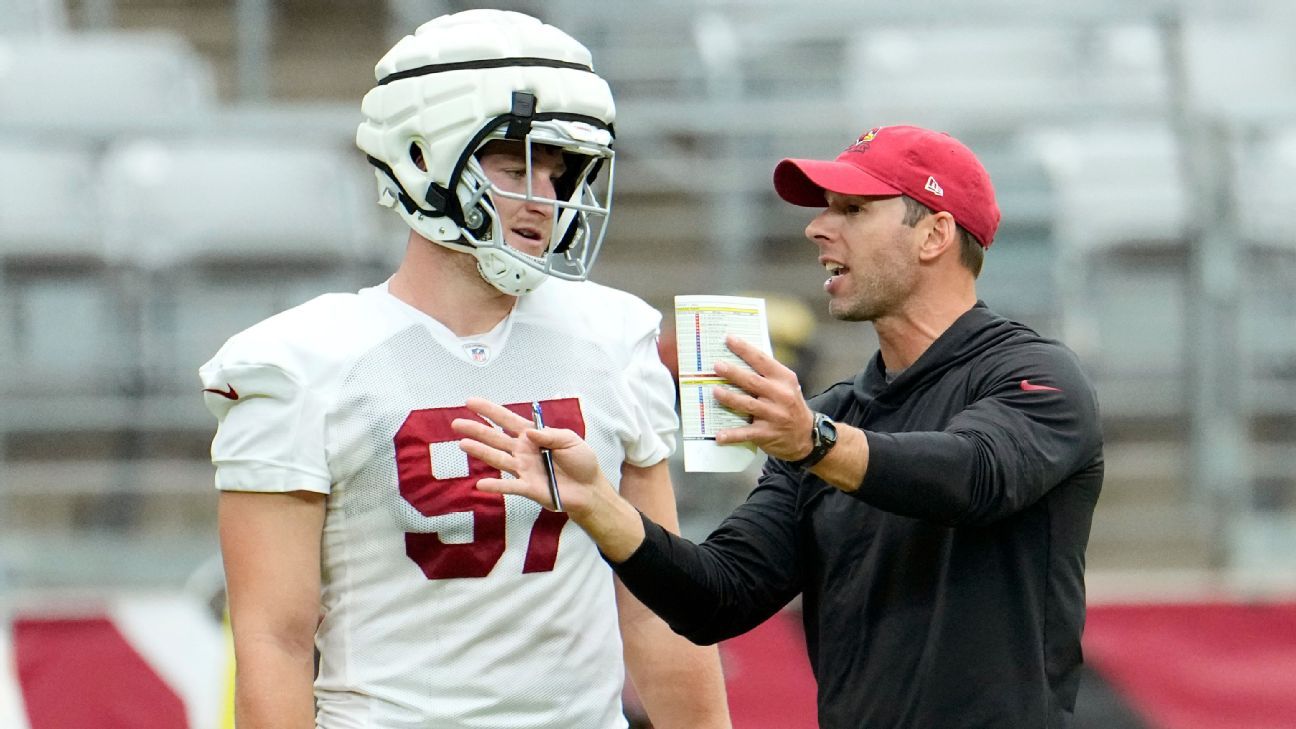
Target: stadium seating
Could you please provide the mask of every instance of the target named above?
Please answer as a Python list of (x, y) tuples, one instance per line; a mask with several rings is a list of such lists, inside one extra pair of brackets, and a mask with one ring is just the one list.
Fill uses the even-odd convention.
[(1211, 119), (1225, 119), (1238, 126), (1281, 124), (1296, 116), (1296, 100), (1290, 91), (1296, 87), (1296, 49), (1290, 41), (1290, 30), (1296, 23), (1296, 15), (1290, 7), (1283, 8), (1275, 3), (1272, 11), (1258, 18), (1240, 14), (1229, 17), (1189, 17), (1179, 28), (1185, 91), (1184, 105), (1195, 115)]
[(1083, 356), (1096, 377), (1109, 416), (1119, 414), (1120, 408), (1135, 408), (1138, 412), (1181, 413), (1184, 406), (1183, 329), (1186, 296), (1184, 275), (1189, 224), (1189, 201), (1178, 138), (1167, 125), (1109, 125), (1038, 129), (1024, 134), (1023, 145), (1040, 158), (1050, 177), (1055, 199), (1053, 237), (1057, 247), (1053, 279), (1057, 297), (1059, 326), (1065, 340)]
[(846, 65), (858, 71), (846, 76), (850, 97), (883, 118), (926, 121), (927, 125), (1004, 128), (1026, 123), (1154, 116), (1166, 108), (1168, 93), (1161, 37), (1150, 24), (1083, 27), (1045, 23), (998, 23), (949, 27), (869, 27), (856, 35)]
[(128, 313), (122, 308), (119, 283), (104, 248), (95, 152), (89, 144), (36, 138), (0, 140), (0, 303), (3, 330), (0, 334), (0, 395), (10, 402), (2, 417), (6, 429), (33, 425), (49, 412), (49, 400), (35, 400), (40, 406), (25, 407), (15, 404), (34, 397), (122, 397), (129, 380), (126, 359), (130, 334)]
[(1245, 285), (1240, 286), (1237, 307), (1239, 349), (1236, 368), (1245, 375), (1239, 379), (1240, 397), (1255, 423), (1252, 450), (1257, 502), (1266, 511), (1281, 513), (1291, 509), (1290, 494), (1296, 492), (1292, 454), (1296, 452), (1296, 430), (1286, 425), (1296, 409), (1296, 224), (1290, 214), (1296, 207), (1296, 193), (1289, 181), (1296, 178), (1296, 125), (1278, 126), (1248, 137), (1237, 146), (1231, 189), (1240, 242), (1245, 247), (1239, 270)]
[[(282, 140), (252, 140), (228, 137), (129, 140), (114, 146), (103, 161), (104, 233), (110, 258), (139, 276), (139, 305), (141, 313), (140, 374), (146, 390), (190, 395), (195, 391), (198, 366), (212, 356), (228, 336), (270, 315), (328, 290), (353, 290), (363, 279), (370, 213), (364, 169), (354, 156), (345, 156), (336, 149)], [(189, 396), (190, 410), (206, 419), (198, 398)]]
[(172, 128), (211, 109), (215, 96), (212, 70), (182, 39), (167, 33), (105, 33), (51, 34), (42, 37), (0, 36), (0, 105), (0, 128), (25, 128), (83, 136), (105, 135), (144, 128)]
[(9, 36), (32, 36), (49, 34), (65, 30), (67, 23), (67, 13), (64, 3), (60, 0), (0, 0), (0, 37)]

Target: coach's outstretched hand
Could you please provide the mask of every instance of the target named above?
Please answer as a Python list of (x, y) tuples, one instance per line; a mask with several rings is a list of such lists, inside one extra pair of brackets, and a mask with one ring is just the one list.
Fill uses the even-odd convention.
[(463, 437), (458, 446), (466, 453), (516, 478), (483, 478), (476, 483), (479, 490), (493, 493), (521, 495), (550, 509), (554, 508), (541, 449), (546, 448), (551, 451), (564, 511), (591, 536), (609, 559), (621, 561), (629, 557), (644, 539), (642, 520), (637, 510), (620, 496), (600, 470), (594, 450), (571, 430), (555, 428), (534, 429), (532, 422), (500, 405), (479, 398), (469, 398), (466, 407), (500, 428), (462, 417), (453, 421), (452, 428)]
[(588, 493), (607, 483), (599, 471), (595, 453), (578, 435), (568, 429), (550, 428), (536, 430), (531, 422), (506, 408), (486, 400), (469, 398), (467, 408), (500, 427), (496, 428), (474, 420), (456, 419), (452, 424), (453, 429), (465, 438), (458, 443), (463, 451), (495, 468), (513, 475), (515, 479), (483, 478), (476, 485), (483, 491), (521, 495), (552, 509), (554, 505), (549, 493), (548, 478), (540, 453), (541, 448), (551, 449), (554, 463), (559, 472), (560, 492), (564, 507), (574, 518), (588, 502)]

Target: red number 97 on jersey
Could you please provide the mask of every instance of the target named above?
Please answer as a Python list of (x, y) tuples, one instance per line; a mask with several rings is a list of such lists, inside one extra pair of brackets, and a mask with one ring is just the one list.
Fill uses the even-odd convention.
[[(422, 515), (429, 517), (469, 511), (473, 520), (473, 541), (460, 544), (445, 544), (436, 532), (406, 532), (405, 537), (406, 553), (422, 570), (428, 579), (486, 577), (503, 556), (506, 546), (506, 513), (503, 495), (477, 491), (476, 484), (480, 478), (499, 478), (500, 471), (467, 455), (467, 476), (438, 477), (434, 472), (432, 446), (444, 443), (457, 443), (460, 438), (451, 428), (451, 422), (457, 418), (484, 420), (464, 406), (412, 411), (394, 437), (400, 495)], [(568, 518), (565, 513), (542, 510), (532, 527), (523, 568), (524, 573), (551, 571), (554, 567), (561, 530)], [(578, 400), (574, 398), (542, 401), (546, 426), (569, 429), (584, 438), (585, 428)], [(531, 402), (505, 405), (508, 409), (531, 420)]]

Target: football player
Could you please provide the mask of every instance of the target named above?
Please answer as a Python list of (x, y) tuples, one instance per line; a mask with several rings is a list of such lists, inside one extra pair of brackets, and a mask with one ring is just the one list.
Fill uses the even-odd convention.
[[(676, 428), (673, 382), (655, 352), (660, 315), (637, 297), (585, 281), (602, 241), (610, 208), (614, 106), (608, 84), (592, 70), (589, 50), (562, 31), (519, 13), (476, 9), (436, 18), (397, 43), (376, 65), (377, 86), (364, 97), (357, 142), (375, 168), (380, 202), (398, 213), (410, 228), (404, 259), (387, 282), (355, 293), (324, 295), (236, 334), (201, 370), (206, 403), (220, 423), (211, 449), (220, 496), (219, 524), (237, 658), (236, 703), (240, 727), (511, 729), (626, 727), (620, 701), (626, 668), (657, 729), (729, 726), (717, 653), (678, 638), (619, 586), (592, 541), (561, 512), (543, 509), (529, 499), (481, 493), (475, 482), (501, 473), (460, 451), (451, 421), (474, 416), (465, 402), (479, 396), (583, 435), (596, 450), (600, 467), (625, 497), (659, 523), (678, 524), (667, 466)], [(314, 648), (320, 663), (312, 692)]]

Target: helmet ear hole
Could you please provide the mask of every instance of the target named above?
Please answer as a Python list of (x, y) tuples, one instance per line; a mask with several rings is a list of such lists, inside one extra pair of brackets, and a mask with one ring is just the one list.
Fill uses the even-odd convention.
[(408, 152), (411, 160), (420, 170), (427, 172), (426, 156), (422, 147), (418, 141), (412, 141), (409, 146)]

